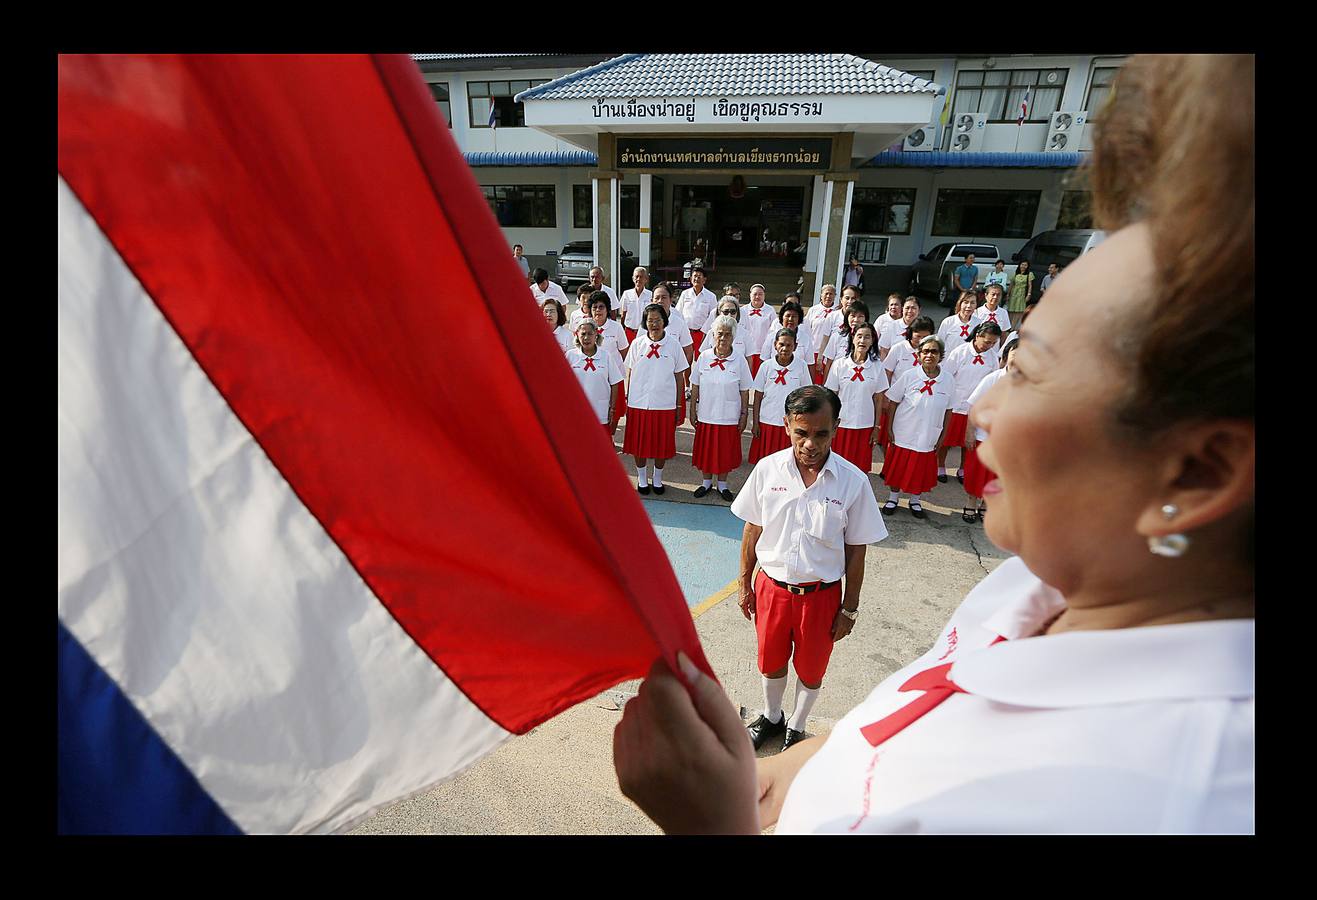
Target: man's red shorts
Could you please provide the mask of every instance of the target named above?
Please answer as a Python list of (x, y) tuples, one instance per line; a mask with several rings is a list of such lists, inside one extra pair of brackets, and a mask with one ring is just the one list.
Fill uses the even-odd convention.
[(841, 583), (803, 595), (794, 594), (776, 584), (761, 571), (757, 574), (755, 585), (756, 608), (755, 623), (758, 640), (758, 667), (763, 674), (781, 670), (792, 660), (798, 678), (807, 684), (819, 684), (824, 676), (833, 647), (832, 628), (842, 600)]

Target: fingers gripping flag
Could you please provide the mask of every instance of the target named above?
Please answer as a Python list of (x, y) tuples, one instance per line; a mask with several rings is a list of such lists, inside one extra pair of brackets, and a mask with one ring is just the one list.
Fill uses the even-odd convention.
[[(65, 57), (59, 60), (59, 828), (79, 832), (316, 832), (345, 830), (380, 806), (424, 790), (568, 707), (683, 651), (708, 672), (687, 606), (640, 504), (537, 310), (492, 310), (485, 300), (525, 290), (491, 212), (408, 57)], [(602, 535), (619, 535), (648, 564), (643, 576), (623, 566)], [(526, 459), (539, 461), (534, 494), (505, 489), (501, 473), (524, 471)]]

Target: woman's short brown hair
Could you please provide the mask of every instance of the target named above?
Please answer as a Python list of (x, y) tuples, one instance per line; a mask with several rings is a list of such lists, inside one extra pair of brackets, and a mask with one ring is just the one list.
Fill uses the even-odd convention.
[(556, 322), (555, 327), (560, 327), (566, 324), (567, 320), (562, 304), (555, 297), (546, 297), (541, 304), (541, 309), (545, 306), (552, 305), (556, 311)]
[(1142, 220), (1150, 225), (1156, 274), (1136, 337), (1125, 350), (1135, 374), (1128, 401), (1118, 410), (1119, 421), (1147, 433), (1197, 419), (1254, 419), (1255, 352), (1254, 119), (1255, 58), (1245, 55), (1133, 56), (1117, 76), (1109, 101), (1099, 112), (1090, 171), (1095, 225), (1111, 231)]

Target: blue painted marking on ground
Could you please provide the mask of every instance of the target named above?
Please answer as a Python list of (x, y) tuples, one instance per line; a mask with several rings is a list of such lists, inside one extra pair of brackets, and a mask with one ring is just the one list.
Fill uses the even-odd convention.
[(701, 505), (644, 498), (642, 502), (648, 513), (661, 543), (667, 552), (689, 607), (694, 608), (710, 596), (722, 590), (737, 576), (741, 536), (744, 523), (735, 517), (726, 506)]

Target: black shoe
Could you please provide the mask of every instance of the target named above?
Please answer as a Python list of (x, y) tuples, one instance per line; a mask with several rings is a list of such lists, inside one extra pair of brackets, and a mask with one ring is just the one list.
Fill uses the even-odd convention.
[(794, 744), (804, 739), (807, 735), (802, 731), (797, 731), (788, 727), (786, 730), (782, 748), (783, 751), (787, 750)]
[(948, 476), (944, 473), (937, 475), (937, 479), (939, 483), (948, 483)]
[(730, 489), (724, 489), (719, 492), (721, 497), (726, 501), (730, 502), (734, 499), (735, 495)]
[(772, 723), (762, 714), (746, 728), (748, 732), (755, 750), (759, 749), (770, 739), (786, 731), (786, 719), (785, 714), (781, 712), (782, 718), (778, 723)]
[(956, 477), (958, 482), (963, 485), (964, 481), (964, 472), (962, 468), (958, 473)]
[(916, 518), (922, 519), (926, 518), (927, 514), (922, 508), (922, 506), (911, 505), (910, 508), (911, 514)]
[(638, 493), (642, 495), (646, 495), (650, 494), (652, 488), (648, 485), (640, 486), (638, 485), (637, 489)]
[(655, 485), (652, 489), (654, 494), (658, 495), (662, 495), (665, 491), (665, 486), (659, 485)]
[(698, 499), (703, 497), (709, 493), (711, 488), (706, 486), (700, 485), (693, 493), (694, 498)]
[(898, 508), (899, 504), (893, 501), (889, 501), (880, 508), (880, 512), (885, 516), (892, 516)]

